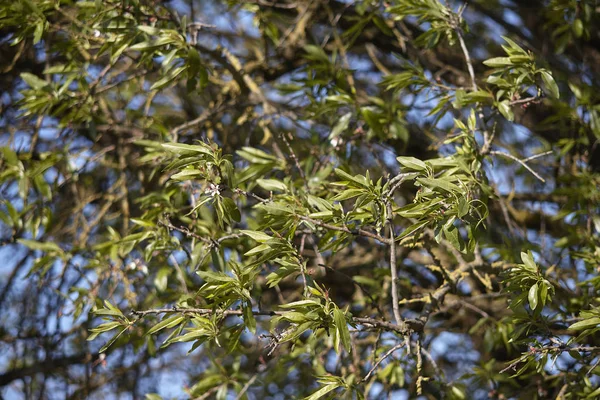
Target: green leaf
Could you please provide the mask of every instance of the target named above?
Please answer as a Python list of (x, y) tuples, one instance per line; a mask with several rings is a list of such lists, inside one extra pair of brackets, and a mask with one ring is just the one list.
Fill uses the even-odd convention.
[(129, 219), (135, 224), (139, 226), (150, 228), (152, 228), (156, 227), (156, 224), (155, 223), (151, 221), (147, 221), (140, 219), (134, 218)]
[(528, 299), (531, 310), (535, 310), (537, 308), (538, 302), (538, 285), (536, 282), (530, 289), (528, 293)]
[(411, 203), (397, 210), (396, 209), (396, 213), (401, 216), (407, 218), (419, 218), (423, 216), (429, 212), (428, 207), (431, 203)]
[(185, 66), (174, 68), (174, 69), (170, 71), (163, 77), (154, 83), (150, 88), (150, 90), (158, 90), (163, 88), (169, 85), (173, 82), (189, 67)]
[(282, 204), (274, 203), (268, 203), (264, 204), (261, 204), (257, 207), (274, 216), (280, 216), (289, 215), (294, 213), (294, 209), (288, 206)]
[(244, 323), (251, 333), (255, 334), (256, 332), (256, 322), (252, 309), (251, 305), (245, 302), (243, 308), (243, 315)]
[(122, 315), (121, 311), (115, 306), (107, 300), (104, 300), (103, 304), (104, 302), (105, 307), (112, 311), (114, 311), (120, 313)]
[(226, 275), (222, 273), (217, 273), (210, 271), (203, 271), (199, 270), (195, 272), (203, 279), (207, 282), (220, 282), (225, 283), (232, 282), (236, 282), (236, 279), (230, 276)]
[(369, 186), (366, 184), (366, 180), (364, 177), (358, 176), (353, 176), (346, 172), (336, 167), (335, 171), (336, 175), (342, 179), (343, 179), (351, 183), (353, 183), (361, 187), (367, 188)]
[(427, 170), (427, 166), (424, 161), (418, 159), (414, 157), (402, 156), (396, 158), (398, 162), (404, 166), (406, 168), (410, 170), (421, 171), (425, 171)]
[(271, 248), (269, 245), (265, 244), (262, 244), (250, 250), (245, 253), (244, 252), (244, 256), (251, 256), (262, 253), (266, 251), (271, 250)]
[(452, 245), (455, 248), (461, 252), (465, 252), (465, 244), (460, 233), (459, 228), (454, 225), (450, 224), (449, 226), (444, 226), (443, 230), (444, 236)]
[(33, 240), (25, 239), (17, 239), (17, 242), (33, 250), (38, 250), (48, 252), (52, 252), (63, 253), (63, 251), (56, 243), (50, 242), (41, 242)]
[(87, 339), (87, 341), (91, 341), (95, 339), (98, 335), (102, 333), (107, 332), (116, 328), (123, 325), (121, 322), (117, 321), (112, 321), (114, 322), (110, 322), (102, 324), (94, 328), (90, 329), (91, 334)]
[(526, 253), (525, 252), (521, 252), (521, 258), (526, 268), (534, 272), (537, 272), (537, 266), (533, 258), (533, 256), (531, 252), (530, 251)]
[(568, 329), (571, 330), (581, 330), (593, 328), (597, 327), (600, 323), (600, 317), (594, 317), (580, 321), (577, 322), (571, 325)]
[(510, 61), (515, 64), (521, 64), (532, 61), (532, 58), (528, 55), (514, 55), (509, 57)]
[(513, 64), (509, 57), (495, 57), (497, 58), (493, 58), (483, 61), (483, 64), (490, 67), (495, 68), (505, 67), (514, 65)]
[(243, 147), (242, 150), (238, 150), (237, 153), (239, 156), (252, 163), (257, 164), (272, 164), (278, 160), (277, 158), (261, 150), (250, 147)]
[(146, 335), (150, 335), (158, 332), (163, 329), (167, 328), (171, 328), (179, 324), (185, 320), (186, 318), (183, 316), (179, 315), (175, 315), (168, 318), (165, 318), (146, 332)]
[(574, 32), (576, 37), (579, 38), (582, 36), (583, 32), (583, 23), (581, 19), (578, 18), (574, 20), (573, 27), (573, 32)]
[(327, 55), (321, 47), (313, 45), (306, 45), (304, 48), (307, 54), (305, 57), (308, 59), (315, 61), (319, 61), (325, 63), (329, 63), (329, 59)]
[(165, 143), (161, 145), (165, 149), (171, 152), (179, 154), (192, 153), (212, 154), (212, 149), (206, 145), (203, 144), (199, 145), (191, 145), (180, 143)]
[(20, 77), (33, 89), (39, 90), (47, 86), (49, 83), (35, 75), (30, 73), (25, 72), (20, 74)]
[(505, 100), (497, 104), (497, 106), (500, 113), (509, 121), (514, 121), (514, 114), (512, 110), (508, 100)]
[(364, 189), (348, 189), (338, 194), (331, 199), (334, 201), (340, 201), (345, 200), (359, 196), (364, 194), (367, 193)]
[(469, 99), (473, 101), (482, 102), (487, 102), (493, 100), (493, 94), (489, 92), (481, 90), (477, 91), (471, 92), (465, 96)]
[(469, 203), (466, 199), (465, 197), (460, 197), (458, 203), (457, 217), (462, 218), (465, 216), (469, 213), (470, 207)]
[(599, 396), (600, 398), (600, 387), (598, 387), (590, 393), (586, 394), (586, 397), (583, 399), (591, 399), (589, 400), (598, 399)]
[(324, 386), (304, 399), (305, 400), (316, 400), (321, 398), (330, 392), (340, 387), (340, 383), (334, 382), (336, 383), (331, 383)]
[(41, 40), (43, 35), (46, 22), (42, 20), (39, 20), (35, 27), (34, 33), (33, 44), (38, 44)]
[(190, 392), (196, 397), (200, 396), (207, 393), (209, 389), (216, 387), (222, 384), (223, 378), (219, 373), (214, 375), (208, 375), (210, 376), (203, 375), (203, 378), (191, 388)]
[(8, 146), (4, 146), (0, 148), (0, 150), (4, 158), (4, 159), (9, 166), (14, 167), (18, 165), (19, 161), (19, 159), (17, 153), (9, 147)]
[(558, 85), (556, 83), (554, 79), (550, 73), (544, 70), (543, 69), (540, 73), (542, 79), (544, 83), (545, 87), (549, 93), (553, 98), (558, 99), (560, 96)]
[(273, 179), (257, 179), (256, 181), (263, 189), (271, 191), (287, 191), (287, 187), (283, 182)]
[(163, 292), (166, 290), (168, 282), (168, 277), (171, 273), (171, 269), (167, 267), (162, 267), (158, 272), (154, 280), (154, 284), (157, 289), (159, 292)]
[(140, 42), (130, 47), (130, 50), (135, 50), (142, 51), (153, 50), (176, 42), (176, 39), (168, 35), (166, 36), (162, 36), (155, 40), (150, 41), (146, 41)]
[(383, 127), (378, 114), (370, 107), (364, 107), (361, 109), (361, 113), (364, 119), (372, 130), (376, 133), (379, 134), (383, 132)]
[(393, 32), (382, 17), (374, 13), (373, 18), (373, 22), (385, 35), (389, 36), (393, 36)]
[(297, 308), (309, 306), (321, 306), (321, 303), (315, 300), (302, 300), (298, 301), (285, 304), (280, 305), (279, 308)]
[(349, 353), (351, 352), (351, 342), (350, 333), (347, 324), (346, 318), (344, 313), (340, 309), (336, 307), (333, 311), (334, 323), (341, 340), (343, 346), (345, 350)]
[(93, 314), (97, 316), (102, 316), (119, 317), (123, 317), (123, 313), (119, 310), (115, 311), (116, 310), (106, 309), (99, 309), (94, 311), (93, 310)]
[(421, 221), (414, 224), (406, 228), (400, 235), (396, 237), (396, 240), (398, 240), (413, 234), (417, 232), (424, 227), (429, 224), (428, 220), (424, 221)]
[(317, 212), (309, 214), (308, 217), (315, 219), (326, 218), (334, 216), (333, 211), (319, 211), (321, 212)]
[(267, 234), (263, 232), (257, 231), (244, 230), (240, 230), (241, 233), (250, 237), (256, 241), (260, 243), (264, 243), (273, 238)]
[(202, 176), (202, 172), (197, 169), (193, 167), (186, 167), (186, 168), (174, 174), (169, 177), (173, 180), (182, 181), (192, 180), (191, 179), (200, 177)]
[(223, 201), (223, 208), (226, 216), (229, 222), (230, 221), (239, 222), (241, 219), (241, 214), (237, 206), (233, 200), (229, 198), (223, 198), (222, 203)]
[(348, 128), (350, 120), (352, 116), (352, 113), (346, 113), (341, 117), (333, 128), (329, 136), (330, 140), (337, 137), (338, 136)]
[(140, 25), (136, 27), (140, 31), (152, 36), (158, 35), (161, 33), (161, 29), (155, 27), (142, 25)]
[(106, 352), (107, 349), (112, 346), (123, 333), (128, 330), (128, 327), (126, 326), (109, 340), (99, 351), (99, 353), (103, 353)]
[(539, 284), (539, 298), (541, 299), (542, 305), (543, 306), (545, 305), (548, 298), (548, 287), (549, 281), (547, 284), (547, 281), (544, 281)]
[(445, 179), (417, 178), (417, 182), (424, 186), (434, 189), (438, 189), (445, 192), (454, 193), (460, 193), (464, 191), (458, 186), (452, 183)]
[(209, 337), (209, 333), (206, 329), (202, 328), (198, 328), (200, 329), (195, 329), (183, 335), (175, 337), (169, 341), (173, 343), (183, 342), (187, 342), (201, 339), (205, 339)]

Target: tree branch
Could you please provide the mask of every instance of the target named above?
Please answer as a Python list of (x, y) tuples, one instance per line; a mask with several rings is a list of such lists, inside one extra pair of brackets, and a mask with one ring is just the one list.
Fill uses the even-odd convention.
[(393, 354), (396, 351), (405, 346), (405, 342), (401, 343), (396, 345), (389, 350), (381, 357), (377, 360), (377, 361), (362, 380), (363, 382), (367, 381), (380, 364), (387, 358)]
[(508, 153), (497, 151), (490, 151), (489, 154), (503, 156), (519, 163), (525, 168), (539, 180), (545, 184), (545, 179), (543, 178), (530, 167), (525, 163), (528, 161), (551, 153), (553, 152), (548, 152), (538, 155), (530, 157), (526, 159), (522, 160)]
[(72, 365), (79, 364), (86, 364), (97, 361), (100, 354), (82, 353), (76, 355), (57, 358), (48, 358), (35, 364), (28, 366), (10, 370), (0, 376), (0, 387), (3, 387), (16, 380), (35, 375), (39, 373), (55, 373), (59, 370)]

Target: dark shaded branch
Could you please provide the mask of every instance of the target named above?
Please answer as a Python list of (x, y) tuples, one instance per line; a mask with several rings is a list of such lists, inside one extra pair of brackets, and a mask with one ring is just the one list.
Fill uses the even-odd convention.
[(76, 355), (57, 358), (49, 358), (38, 363), (25, 367), (10, 370), (0, 376), (0, 387), (5, 386), (16, 380), (42, 373), (46, 374), (51, 373), (55, 373), (67, 367), (78, 364), (86, 364), (97, 361), (100, 354), (82, 353)]

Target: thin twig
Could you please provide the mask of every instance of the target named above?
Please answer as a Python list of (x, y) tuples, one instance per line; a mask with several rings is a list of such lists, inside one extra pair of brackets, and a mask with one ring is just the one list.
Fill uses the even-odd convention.
[(277, 8), (284, 9), (293, 9), (299, 6), (297, 4), (296, 2), (292, 3), (284, 3), (276, 1), (258, 0), (246, 0), (247, 3), (257, 4), (257, 5), (261, 6)]
[(299, 263), (301, 274), (303, 281), (304, 295), (307, 296), (309, 295), (308, 285), (307, 284), (306, 271), (306, 267), (304, 262), (302, 258), (302, 254), (304, 251), (306, 236), (308, 235), (304, 234), (301, 237), (301, 241), (299, 251), (298, 253), (300, 258)]
[(439, 367), (430, 352), (425, 349), (426, 348), (421, 347), (421, 350), (422, 354), (426, 357), (433, 367), (435, 372), (439, 377), (443, 377), (443, 372)]
[(420, 338), (416, 341), (417, 363), (417, 375), (418, 375), (416, 383), (416, 391), (418, 396), (422, 395), (422, 383), (424, 379), (423, 378), (422, 374), (423, 370), (422, 347), (421, 339)]
[(283, 141), (288, 149), (291, 157), (294, 162), (295, 165), (298, 170), (303, 181), (303, 185), (308, 193), (308, 184), (305, 173), (301, 166), (299, 162), (299, 160), (289, 142), (285, 136), (286, 135), (282, 133), (280, 136)]
[(209, 242), (210, 240), (191, 231), (188, 228), (184, 227), (178, 227), (174, 226), (167, 218), (166, 222), (161, 220), (158, 221), (158, 224), (163, 226), (169, 229), (177, 231), (184, 234), (185, 236), (197, 239), (202, 241)]
[[(312, 235), (308, 235), (308, 239), (313, 248), (313, 250), (315, 253), (316, 259), (316, 263), (317, 267), (322, 266), (320, 265), (325, 265), (325, 260), (322, 255), (318, 247), (317, 241), (314, 239)], [(321, 276), (325, 275), (324, 267), (319, 267), (322, 269), (317, 269), (317, 276)]]
[(193, 399), (194, 400), (204, 400), (209, 398), (215, 392), (221, 387), (219, 386), (215, 386), (206, 392), (202, 395)]
[(467, 48), (462, 35), (461, 31), (457, 29), (457, 36), (462, 50), (466, 61), (467, 67), (472, 83), (472, 87), (473, 91), (477, 91), (478, 87), (476, 81), (475, 75), (471, 59)]
[(590, 368), (586, 374), (586, 376), (589, 376), (592, 372), (600, 363), (600, 357), (598, 357), (596, 361), (592, 367)]
[[(207, 315), (208, 314), (218, 313), (224, 316), (243, 316), (243, 310), (228, 310), (216, 311), (212, 309), (202, 308), (183, 308), (175, 306), (171, 308), (156, 309), (136, 310), (131, 311), (132, 314), (142, 317), (148, 315), (154, 314), (154, 315), (174, 313)], [(252, 311), (252, 314), (256, 316), (272, 316), (283, 315), (286, 311)]]
[(387, 215), (386, 223), (388, 226), (390, 238), (389, 237), (390, 253), (390, 261), (391, 285), (392, 305), (394, 317), (398, 325), (402, 320), (399, 307), (398, 289), (397, 284), (398, 274), (397, 269), (396, 246), (393, 222), (393, 213), (391, 201), (391, 198), (388, 197), (386, 201)]
[(179, 282), (182, 287), (182, 290), (187, 294), (189, 294), (188, 288), (185, 279), (185, 275), (175, 256), (174, 256), (172, 252), (169, 256), (169, 258), (172, 262), (174, 264), (176, 272), (176, 276)]
[(486, 127), (483, 112), (480, 110), (478, 114), (480, 120), (483, 125), (483, 134), (484, 142), (480, 150), (480, 155), (483, 156), (488, 155), (491, 148), (491, 146), (496, 134), (496, 121), (494, 124), (491, 134)]
[(380, 357), (367, 374), (362, 380), (363, 382), (367, 381), (380, 364), (386, 359), (390, 356), (396, 351), (405, 346), (405, 342), (401, 343), (396, 345), (389, 350), (381, 357)]
[(546, 152), (531, 156), (526, 158), (521, 161), (526, 162), (548, 155), (553, 154), (553, 152), (551, 149), (550, 151), (546, 151)]
[(393, 194), (401, 185), (405, 180), (409, 178), (415, 177), (419, 174), (417, 173), (412, 172), (408, 173), (402, 173), (397, 175), (393, 178), (388, 181), (388, 186), (389, 188), (387, 192), (387, 196), (393, 196)]
[(460, 7), (457, 13), (458, 16), (461, 17), (465, 10), (468, 4), (468, 1), (465, 1)]
[[(422, 331), (423, 326), (421, 322), (413, 319), (401, 321), (401, 324), (395, 324), (387, 321), (366, 317), (353, 317), (351, 321), (355, 324), (367, 325), (384, 330), (396, 332), (404, 335)], [(218, 314), (225, 316), (243, 316), (243, 310), (217, 310), (205, 308), (185, 308), (174, 306), (171, 308), (139, 310), (132, 310), (130, 313), (141, 318), (150, 315), (175, 314), (173, 313), (207, 315)], [(270, 310), (272, 311), (257, 310), (253, 310), (252, 314), (256, 316), (282, 316), (290, 311)]]
[(383, 237), (377, 234), (367, 231), (363, 229), (358, 229), (352, 230), (345, 226), (342, 227), (330, 224), (305, 216), (298, 215), (298, 218), (312, 223), (315, 225), (328, 229), (343, 232), (350, 234), (368, 237), (380, 241), (381, 243), (390, 244), (389, 239)]
[(544, 183), (545, 183), (545, 179), (543, 178), (530, 167), (527, 165), (525, 160), (522, 160), (508, 153), (506, 153), (498, 151), (490, 151), (490, 154), (495, 155), (500, 155), (510, 159), (517, 162), (523, 166), (525, 168), (539, 180)]
[(410, 319), (402, 320), (400, 324), (396, 324), (389, 322), (375, 319), (371, 318), (359, 317), (354, 317), (353, 321), (357, 323), (369, 325), (378, 328), (399, 333), (402, 335), (407, 335), (412, 333), (419, 332), (423, 330), (424, 324), (420, 320)]
[(533, 97), (529, 97), (521, 99), (513, 100), (509, 102), (509, 106), (510, 105), (526, 104), (538, 102), (541, 100), (539, 96), (531, 96)]
[(247, 197), (251, 197), (263, 203), (267, 203), (271, 201), (270, 200), (263, 198), (253, 193), (245, 191), (245, 190), (237, 188), (232, 189), (235, 193), (243, 195)]
[(258, 375), (259, 374), (254, 374), (250, 380), (245, 384), (241, 391), (237, 395), (235, 400), (241, 400), (243, 396), (249, 388), (254, 382), (257, 379)]

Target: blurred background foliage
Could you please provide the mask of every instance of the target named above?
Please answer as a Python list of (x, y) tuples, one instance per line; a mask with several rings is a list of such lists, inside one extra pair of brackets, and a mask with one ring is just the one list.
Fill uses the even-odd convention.
[(600, 397), (600, 279), (598, 274), (600, 258), (600, 4), (594, 0), (494, 0), (461, 2), (430, 0), (75, 1), (25, 0), (0, 2), (0, 304), (0, 398), (148, 398), (281, 399), (285, 398), (574, 399)]

